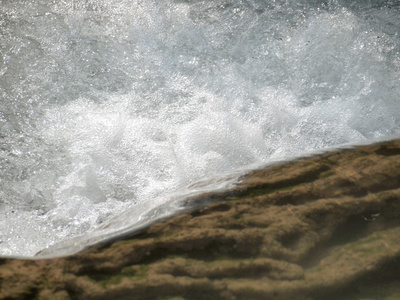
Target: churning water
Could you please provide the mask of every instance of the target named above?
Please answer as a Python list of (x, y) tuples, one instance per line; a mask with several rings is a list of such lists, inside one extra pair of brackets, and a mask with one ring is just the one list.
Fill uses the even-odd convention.
[(185, 187), (196, 181), (301, 152), (381, 137), (400, 133), (400, 1), (364, 1), (202, 0), (0, 0), (0, 255), (31, 255), (48, 246), (71, 237), (90, 233), (115, 216), (125, 226), (130, 225), (135, 214), (143, 221), (142, 211), (163, 204), (171, 193), (184, 194)]

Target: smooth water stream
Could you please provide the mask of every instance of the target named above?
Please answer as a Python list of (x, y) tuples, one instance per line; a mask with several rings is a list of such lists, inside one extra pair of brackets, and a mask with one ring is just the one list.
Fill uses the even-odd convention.
[(243, 168), (311, 150), (368, 140), (400, 133), (400, 1), (249, 1), (119, 0), (0, 0), (0, 255), (33, 255), (43, 248), (71, 237), (92, 233), (114, 217), (125, 227), (146, 216), (143, 212), (162, 205), (170, 198), (189, 193), (185, 187), (199, 180), (216, 177)]

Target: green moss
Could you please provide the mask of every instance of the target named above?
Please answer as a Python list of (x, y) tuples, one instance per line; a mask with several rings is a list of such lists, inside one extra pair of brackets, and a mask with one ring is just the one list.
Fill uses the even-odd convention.
[(381, 299), (385, 300), (396, 300), (400, 299), (400, 291), (399, 293), (395, 293), (391, 295), (387, 296), (384, 296), (386, 297)]
[(304, 184), (312, 180), (306, 180), (300, 177), (299, 178), (295, 178), (290, 180), (286, 180), (284, 181), (271, 184), (260, 185), (255, 187), (250, 188), (241, 193), (242, 197), (246, 198), (250, 198), (265, 195), (271, 194), (280, 191), (285, 191), (300, 187)]
[(324, 172), (322, 172), (319, 176), (320, 179), (322, 179), (330, 177), (336, 174), (335, 173), (331, 168), (330, 170), (328, 170)]
[(310, 161), (306, 159), (302, 159), (304, 160), (300, 160), (295, 163), (298, 163), (298, 168), (302, 168), (310, 166), (315, 166), (315, 162), (314, 160)]
[(400, 299), (400, 287), (398, 281), (393, 281), (395, 282), (373, 284), (373, 283), (366, 285), (362, 285), (358, 286), (357, 291), (352, 293), (347, 296), (342, 298), (342, 299), (346, 300), (367, 299), (395, 300)]
[(146, 278), (148, 273), (149, 267), (148, 265), (140, 265), (139, 267), (138, 265), (138, 270), (136, 272), (134, 276), (135, 278), (135, 280), (140, 280)]
[(219, 255), (221, 256), (216, 256), (213, 262), (210, 262), (211, 266), (214, 262), (227, 261), (231, 261), (233, 260), (232, 257), (225, 255)]
[(246, 296), (246, 299), (251, 299), (254, 295), (256, 293), (256, 289), (254, 287), (248, 286), (246, 286), (241, 288), (241, 294), (244, 296)]
[(111, 285), (116, 285), (120, 283), (125, 278), (129, 278), (133, 280), (140, 280), (146, 278), (148, 272), (149, 266), (145, 265), (138, 265), (140, 266), (135, 266), (127, 267), (123, 268), (119, 274), (114, 275), (106, 277), (105, 275), (103, 280), (97, 281), (102, 287), (106, 288)]
[(107, 278), (109, 277), (105, 275), (98, 276), (100, 275), (96, 275), (96, 279), (93, 278), (87, 275), (86, 275), (79, 277), (87, 281), (94, 283), (98, 283), (98, 282)]
[(121, 274), (122, 275), (124, 275), (130, 277), (135, 276), (137, 273), (134, 269), (133, 267), (126, 267), (122, 269)]
[(277, 190), (270, 187), (260, 186), (262, 187), (256, 187), (249, 189), (245, 192), (243, 196), (245, 197), (249, 197), (250, 198), (259, 196), (264, 195), (270, 194), (276, 191)]
[(382, 237), (380, 234), (375, 234), (348, 244), (345, 246), (355, 251), (365, 253), (376, 253), (382, 251), (382, 245), (381, 241), (386, 237)]
[(132, 244), (133, 239), (132, 241), (132, 239), (127, 239), (129, 240), (121, 240), (114, 243), (109, 247), (112, 248), (118, 248), (122, 245), (127, 245)]
[(114, 275), (116, 276), (112, 276), (107, 280), (100, 281), (99, 283), (102, 287), (106, 288), (111, 285), (115, 285), (120, 283), (125, 276), (119, 275)]
[(300, 187), (304, 184), (298, 184), (296, 185), (290, 185), (285, 187), (285, 186), (278, 189), (276, 190), (279, 191), (285, 191)]

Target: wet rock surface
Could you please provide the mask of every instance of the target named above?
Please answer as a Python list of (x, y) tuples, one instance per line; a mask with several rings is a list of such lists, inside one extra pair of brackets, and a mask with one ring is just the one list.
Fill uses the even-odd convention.
[(1, 258), (0, 263), (0, 299), (224, 299), (400, 299), (400, 170), (400, 140), (326, 153), (253, 171), (243, 176), (240, 184), (226, 191), (200, 195), (187, 201), (211, 200), (208, 207), (173, 217), (152, 225), (142, 233), (85, 252), (62, 258), (28, 260)]

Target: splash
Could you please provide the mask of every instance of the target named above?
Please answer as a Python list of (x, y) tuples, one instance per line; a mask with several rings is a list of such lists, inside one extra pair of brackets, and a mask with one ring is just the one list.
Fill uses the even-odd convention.
[(188, 185), (240, 169), (312, 150), (400, 134), (400, 89), (398, 82), (400, 75), (399, 5), (392, 1), (364, 1), (359, 3), (342, 1), (267, 1), (135, 1), (6, 1), (1, 2), (0, 95), (0, 210), (0, 254), (29, 256), (48, 246), (75, 236), (90, 235), (114, 217), (127, 228), (133, 220), (143, 221), (143, 212), (163, 206), (172, 195), (186, 195)]

